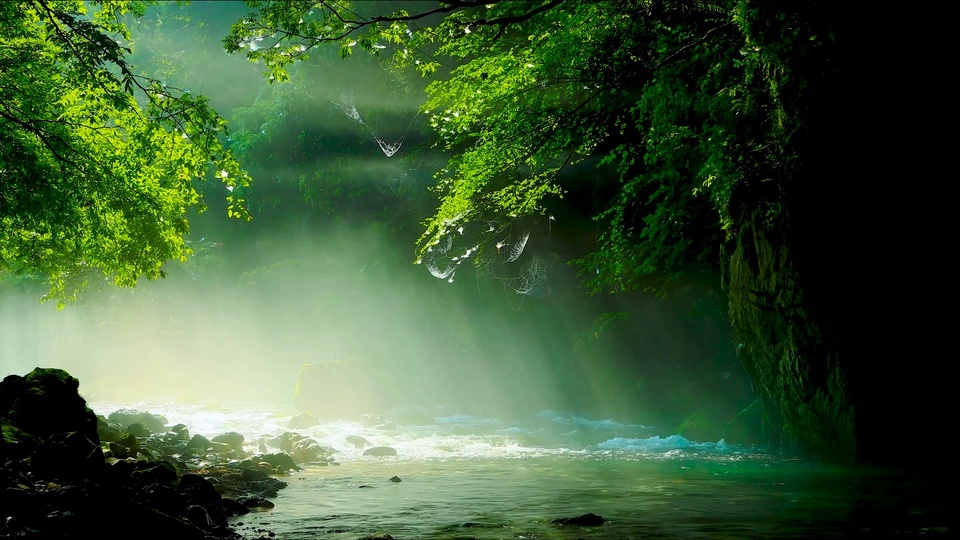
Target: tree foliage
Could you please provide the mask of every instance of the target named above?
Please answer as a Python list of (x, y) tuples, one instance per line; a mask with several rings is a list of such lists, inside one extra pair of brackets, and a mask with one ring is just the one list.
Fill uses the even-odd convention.
[(208, 106), (206, 98), (164, 85), (161, 81), (137, 74), (127, 60), (132, 45), (125, 21), (142, 16), (148, 3), (123, 1), (35, 0), (0, 3), (0, 271), (44, 276), (51, 286), (48, 296), (64, 304), (92, 279), (102, 276), (120, 286), (134, 286), (140, 277), (152, 279), (164, 276), (163, 264), (171, 260), (183, 260), (192, 252), (184, 239), (189, 231), (188, 211), (205, 207), (195, 184), (214, 178), (227, 186), (231, 215), (248, 218), (243, 199), (231, 193), (251, 180), (222, 143), (227, 122)]
[(385, 11), (367, 3), (303, 1), (290, 2), (252, 1), (252, 14), (236, 24), (225, 41), (226, 49), (265, 63), (270, 80), (285, 80), (287, 67), (324, 43), (337, 45), (345, 58), (357, 47), (432, 78), (423, 109), (436, 133), (435, 147), (450, 155), (446, 166), (436, 174), (437, 211), (426, 223), (419, 247), (425, 252), (463, 224), (545, 212), (550, 201), (574, 189), (583, 176), (563, 173), (580, 163), (594, 166), (608, 183), (597, 219), (600, 226), (599, 248), (579, 261), (583, 276), (597, 290), (666, 290), (684, 273), (718, 270), (720, 245), (734, 226), (739, 195), (765, 207), (770, 220), (776, 220), (802, 157), (807, 115), (827, 70), (833, 41), (826, 8), (817, 2), (726, 0), (638, 0), (442, 1), (435, 4), (397, 3)]

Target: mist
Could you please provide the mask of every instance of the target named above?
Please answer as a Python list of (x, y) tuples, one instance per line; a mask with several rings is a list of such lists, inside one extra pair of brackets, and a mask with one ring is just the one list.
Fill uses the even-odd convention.
[[(238, 402), (290, 407), (303, 364), (346, 362), (354, 374), (331, 399), (349, 402), (353, 414), (378, 413), (398, 404), (456, 413), (521, 416), (553, 408), (591, 417), (612, 417), (645, 422), (675, 422), (695, 408), (740, 408), (748, 391), (718, 299), (700, 289), (668, 299), (652, 299), (639, 294), (593, 295), (583, 288), (570, 261), (597, 245), (591, 217), (558, 202), (550, 217), (501, 223), (494, 233), (452, 237), (453, 251), (485, 243), (485, 259), (457, 263), (455, 274), (438, 279), (417, 258), (414, 245), (435, 202), (427, 188), (443, 157), (415, 151), (426, 143), (425, 119), (418, 115), (424, 80), (400, 78), (369, 58), (339, 59), (336, 51), (313, 51), (313, 59), (294, 70), (292, 82), (268, 85), (259, 66), (223, 52), (218, 41), (245, 9), (239, 2), (195, 2), (182, 8), (168, 2), (152, 7), (136, 35), (134, 63), (146, 69), (166, 61), (174, 67), (172, 84), (206, 95), (235, 131), (253, 140), (245, 162), (255, 180), (247, 195), (254, 220), (243, 222), (226, 218), (223, 186), (211, 181), (200, 187), (209, 211), (192, 217), (190, 241), (194, 254), (186, 264), (168, 264), (169, 277), (125, 290), (95, 282), (78, 302), (59, 311), (53, 303), (41, 303), (42, 288), (28, 286), (6, 289), (0, 302), (0, 374), (23, 374), (38, 366), (64, 368), (80, 380), (82, 394), (95, 401)], [(508, 262), (491, 242), (529, 234), (529, 243), (515, 261)], [(395, 155), (388, 155), (376, 141), (404, 142)], [(621, 314), (601, 332), (596, 325), (606, 314)], [(692, 315), (706, 304), (712, 312)], [(351, 118), (350, 105), (364, 121)], [(528, 286), (536, 269), (536, 289)], [(341, 173), (331, 181), (334, 164)]]

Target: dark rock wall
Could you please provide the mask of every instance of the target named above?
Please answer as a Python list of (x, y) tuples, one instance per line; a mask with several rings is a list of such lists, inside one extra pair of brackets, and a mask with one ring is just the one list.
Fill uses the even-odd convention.
[(841, 359), (833, 330), (825, 326), (812, 307), (803, 277), (796, 267), (784, 218), (770, 223), (759, 210), (743, 216), (740, 229), (726, 248), (725, 263), (728, 270), (726, 284), (730, 301), (730, 319), (738, 344), (738, 355), (753, 381), (765, 413), (765, 432), (769, 442), (802, 452), (840, 460), (854, 459), (856, 455), (856, 420), (854, 403), (849, 386), (849, 374)]
[(945, 139), (931, 135), (942, 122), (939, 73), (900, 57), (906, 34), (891, 39), (889, 28), (908, 30), (899, 13), (869, 15), (889, 20), (867, 22), (860, 7), (825, 5), (838, 44), (814, 108), (809, 110), (802, 142), (797, 145), (803, 165), (763, 187), (758, 183), (739, 195), (729, 209), (737, 226), (724, 250), (725, 286), (729, 292), (731, 323), (740, 346), (738, 354), (762, 399), (771, 437), (821, 455), (894, 466), (932, 464), (929, 442), (950, 431), (955, 410), (952, 350), (953, 264), (946, 262), (954, 250), (952, 196), (947, 193), (949, 160), (940, 159)]

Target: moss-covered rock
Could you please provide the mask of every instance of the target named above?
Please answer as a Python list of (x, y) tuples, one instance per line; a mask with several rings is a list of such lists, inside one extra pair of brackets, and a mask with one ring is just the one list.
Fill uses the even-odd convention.
[(0, 417), (6, 417), (11, 424), (24, 431), (36, 435), (49, 435), (66, 432), (77, 432), (99, 444), (96, 416), (78, 392), (79, 381), (62, 369), (37, 367), (25, 376), (9, 375), (0, 382)]

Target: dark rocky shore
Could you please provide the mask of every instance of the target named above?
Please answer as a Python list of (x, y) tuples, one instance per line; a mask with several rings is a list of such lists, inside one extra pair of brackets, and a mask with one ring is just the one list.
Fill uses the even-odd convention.
[[(0, 383), (0, 538), (67, 539), (112, 536), (149, 539), (212, 540), (271, 539), (275, 533), (243, 524), (242, 515), (274, 508), (271, 500), (288, 484), (281, 478), (310, 465), (334, 465), (334, 450), (292, 430), (274, 438), (246, 442), (240, 433), (229, 432), (207, 439), (181, 424), (171, 426), (164, 417), (146, 411), (118, 410), (105, 417), (94, 413), (78, 393), (79, 381), (64, 370), (38, 367), (25, 376), (8, 375)], [(594, 514), (552, 520), (555, 525), (599, 526), (606, 520)], [(288, 428), (307, 427), (317, 422), (307, 413), (292, 418)], [(393, 447), (368, 447), (364, 456), (396, 456)], [(393, 540), (391, 534), (379, 533), (358, 540)], [(371, 445), (364, 438), (353, 436), (347, 439), (358, 447)], [(259, 452), (244, 450), (255, 446)], [(400, 482), (396, 475), (388, 481)]]
[(145, 411), (118, 411), (106, 417), (96, 415), (78, 393), (79, 381), (61, 369), (37, 368), (25, 376), (9, 375), (0, 382), (0, 538), (58, 539), (100, 537), (106, 534), (137, 538), (236, 539), (252, 535), (273, 536), (268, 531), (236, 531), (243, 525), (240, 519), (228, 524), (228, 518), (274, 507), (269, 500), (288, 484), (280, 478), (300, 469), (299, 463), (332, 463), (331, 452), (311, 439), (290, 432), (278, 439), (258, 442), (259, 453), (245, 452), (243, 435), (228, 432), (209, 440), (199, 435), (190, 435), (188, 425), (168, 426), (165, 418)]

